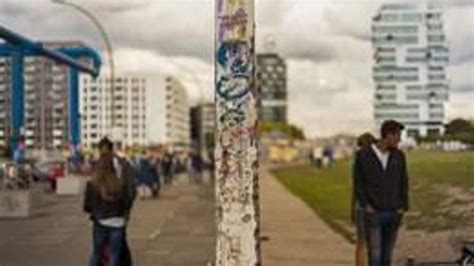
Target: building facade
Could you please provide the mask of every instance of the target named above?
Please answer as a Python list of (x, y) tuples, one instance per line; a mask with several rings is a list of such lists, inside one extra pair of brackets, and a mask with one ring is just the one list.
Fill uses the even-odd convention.
[(287, 123), (287, 68), (285, 60), (275, 53), (266, 53), (257, 55), (257, 62), (258, 82), (261, 94), (260, 115), (261, 120), (265, 122), (276, 122)]
[[(43, 57), (25, 57), (24, 66), (25, 110), (25, 125), (24, 130), (25, 144), (28, 149), (42, 150), (63, 149), (68, 147), (69, 139), (69, 117), (68, 113), (69, 95), (69, 68)], [(11, 110), (11, 60), (7, 58), (0, 58), (0, 146), (4, 146), (8, 145), (10, 136)], [(47, 42), (46, 46), (54, 48), (82, 46), (81, 42)]]
[(189, 113), (190, 107), (188, 92), (182, 83), (177, 78), (170, 76), (166, 76), (161, 80), (160, 85), (156, 88), (159, 92), (156, 99), (152, 99), (160, 106), (160, 111), (156, 112), (156, 117), (153, 118), (153, 123), (157, 123), (158, 127), (158, 135), (156, 138), (157, 142), (169, 145), (189, 147), (191, 143), (191, 137), (190, 133), (191, 129)]
[(372, 21), (372, 40), (374, 52), (373, 78), (375, 86), (374, 101), (374, 117), (378, 128), (384, 120), (394, 119), (403, 123), (406, 127), (405, 133), (407, 137), (435, 135), (443, 134), (446, 121), (446, 107), (449, 97), (449, 82), (446, 74), (449, 61), (449, 52), (442, 17), (442, 12), (438, 7), (428, 4), (386, 4), (381, 7)]
[(83, 146), (87, 149), (94, 148), (101, 139), (106, 136), (113, 139), (122, 147), (142, 146), (147, 145), (147, 106), (146, 108), (147, 96), (146, 80), (144, 77), (126, 76), (116, 77), (115, 82), (115, 88), (112, 94), (111, 89), (111, 78), (102, 78), (94, 79), (84, 76), (80, 82), (80, 90), (81, 130), (81, 135)]
[(195, 147), (201, 151), (204, 152), (214, 147), (216, 126), (216, 114), (215, 105), (212, 103), (206, 103), (204, 104), (200, 104), (191, 108), (191, 136), (194, 147)]

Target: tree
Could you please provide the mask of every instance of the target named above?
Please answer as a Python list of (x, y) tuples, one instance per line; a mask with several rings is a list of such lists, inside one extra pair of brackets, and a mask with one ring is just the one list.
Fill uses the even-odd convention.
[(474, 124), (471, 122), (467, 120), (460, 118), (456, 119), (455, 119), (448, 123), (446, 127), (446, 135), (450, 135), (453, 136), (460, 134), (464, 134), (473, 133), (474, 135)]
[(296, 126), (295, 125), (278, 122), (263, 122), (261, 125), (261, 131), (263, 134), (267, 133), (278, 132), (283, 134), (289, 137), (301, 140), (305, 139), (304, 131)]

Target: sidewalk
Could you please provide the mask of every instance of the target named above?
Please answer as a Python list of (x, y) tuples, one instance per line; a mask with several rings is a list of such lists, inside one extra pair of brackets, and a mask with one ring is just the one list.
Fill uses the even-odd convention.
[(262, 242), (262, 255), (263, 265), (278, 266), (311, 266), (354, 265), (354, 247), (341, 236), (334, 232), (303, 202), (294, 196), (288, 191), (267, 171), (263, 170), (261, 176), (260, 182), (261, 198), (261, 216), (262, 230), (261, 234), (264, 239), (268, 237), (267, 241)]
[[(160, 199), (146, 200), (137, 200), (132, 211), (132, 218), (128, 228), (128, 238), (135, 266), (206, 266), (208, 261), (213, 261), (215, 245), (214, 202), (213, 185), (206, 181), (200, 185), (189, 183), (187, 176), (183, 175), (170, 187), (164, 188)], [(26, 219), (0, 219), (0, 266), (86, 266), (91, 250), (91, 224), (87, 217), (82, 210), (82, 196), (59, 196), (52, 194), (44, 194), (41, 206), (33, 217)]]
[(215, 240), (214, 204), (213, 185), (206, 182), (199, 185), (188, 183), (188, 176), (182, 176), (169, 188), (165, 188), (159, 200), (151, 200), (137, 201), (128, 232), (135, 265), (140, 266), (155, 265), (178, 266), (205, 266), (209, 262), (213, 262), (214, 258)]

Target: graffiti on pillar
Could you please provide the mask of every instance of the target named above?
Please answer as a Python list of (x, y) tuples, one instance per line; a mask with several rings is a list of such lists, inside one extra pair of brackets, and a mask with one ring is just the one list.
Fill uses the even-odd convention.
[[(225, 38), (225, 35), (230, 33), (235, 37), (244, 37), (247, 33), (248, 15), (244, 8), (241, 7), (231, 14), (227, 14), (219, 15), (218, 19), (220, 20), (220, 26), (218, 32), (218, 40), (221, 41)], [(218, 7), (222, 10), (222, 1), (219, 1)], [(231, 8), (235, 3), (233, 4), (228, 4)], [(235, 1), (228, 1), (231, 2), (237, 2)]]
[(253, 11), (254, 0), (216, 0), (217, 19), (216, 32), (216, 49), (215, 53), (216, 67), (216, 89), (217, 127), (218, 132), (215, 155), (216, 167), (217, 234), (216, 266), (251, 265), (260, 265), (260, 248), (258, 239), (259, 231), (258, 196), (258, 128), (257, 105), (258, 95), (255, 85), (255, 65)]
[(251, 80), (252, 68), (249, 61), (250, 51), (247, 42), (237, 41), (223, 42), (218, 49), (217, 54), (218, 76), (216, 87), (218, 95), (226, 99), (231, 99), (240, 98), (248, 94), (250, 81)]

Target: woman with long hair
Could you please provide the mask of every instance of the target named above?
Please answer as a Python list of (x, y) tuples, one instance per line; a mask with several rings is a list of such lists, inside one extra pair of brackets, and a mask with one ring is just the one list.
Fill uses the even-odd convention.
[(126, 180), (117, 174), (112, 157), (101, 157), (98, 162), (95, 168), (91, 179), (87, 184), (85, 194), (84, 207), (84, 211), (89, 214), (93, 224), (93, 250), (90, 262), (90, 266), (97, 266), (101, 265), (101, 254), (102, 250), (106, 244), (110, 247), (110, 266), (117, 266), (121, 264), (121, 258), (125, 237), (125, 229), (128, 217), (133, 201), (128, 195), (126, 185)]
[[(356, 235), (357, 235), (355, 256), (356, 262), (356, 266), (366, 266), (366, 236), (364, 210), (360, 206), (357, 199), (355, 191), (355, 184), (356, 180), (354, 180), (351, 201), (351, 218), (352, 222), (356, 227)], [(372, 134), (368, 133), (364, 133), (358, 137), (357, 141), (357, 145), (358, 149), (368, 149), (376, 142), (376, 138)]]

